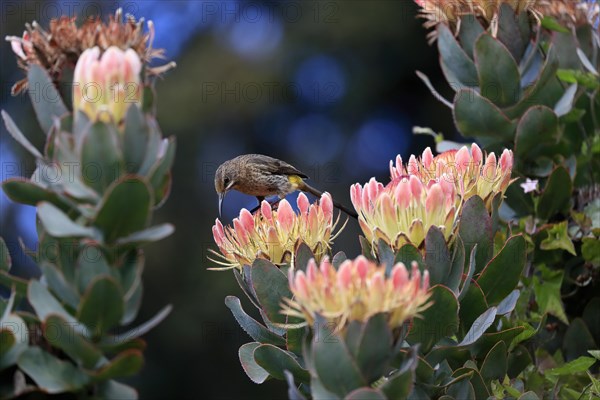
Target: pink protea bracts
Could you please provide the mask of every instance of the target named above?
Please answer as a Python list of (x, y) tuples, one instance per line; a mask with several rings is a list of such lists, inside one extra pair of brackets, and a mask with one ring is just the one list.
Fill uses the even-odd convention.
[(293, 299), (285, 299), (282, 312), (287, 315), (301, 318), (312, 326), (318, 314), (335, 324), (338, 330), (342, 330), (349, 321), (366, 321), (375, 314), (388, 313), (388, 324), (392, 329), (400, 326), (406, 321), (416, 316), (427, 307), (429, 280), (428, 270), (421, 274), (416, 263), (413, 263), (410, 275), (403, 263), (397, 263), (386, 277), (385, 267), (368, 260), (362, 255), (353, 260), (345, 260), (336, 271), (326, 257), (318, 266), (314, 259), (308, 263), (306, 271), (292, 269), (288, 271), (289, 285), (294, 296)]
[(454, 230), (457, 217), (463, 202), (475, 195), (481, 196), (490, 211), (493, 199), (499, 192), (503, 194), (510, 183), (513, 161), (512, 151), (505, 149), (499, 159), (491, 152), (486, 158), (477, 144), (472, 144), (470, 153), (465, 145), (459, 151), (451, 150), (434, 157), (430, 148), (426, 148), (419, 160), (413, 154), (405, 165), (400, 156), (396, 156), (396, 162), (390, 161), (390, 170), (391, 182), (385, 186), (373, 178), (363, 186), (356, 184), (351, 187), (351, 200), (359, 216), (359, 223), (367, 239), (374, 244), (378, 239), (382, 239), (396, 250), (406, 243), (411, 243), (417, 247), (421, 246), (430, 227), (435, 226), (441, 229), (446, 239), (450, 239)]
[(435, 226), (440, 228), (447, 240), (452, 233), (455, 216), (454, 186), (444, 181), (437, 182), (431, 181), (431, 184), (425, 184), (415, 175), (396, 177), (385, 187), (373, 178), (363, 186), (356, 184), (351, 187), (351, 199), (354, 206), (359, 215), (359, 223), (367, 239), (375, 245), (378, 239), (382, 239), (396, 250), (406, 243), (411, 243), (417, 247), (421, 246), (430, 227)]
[(390, 172), (392, 179), (407, 175), (416, 175), (422, 182), (439, 182), (444, 186), (453, 185), (456, 196), (456, 207), (459, 208), (460, 204), (475, 195), (481, 196), (490, 211), (493, 198), (499, 193), (504, 193), (511, 182), (511, 175), (513, 163), (513, 155), (512, 151), (505, 149), (498, 160), (493, 152), (485, 156), (476, 143), (472, 143), (470, 152), (466, 145), (458, 150), (450, 150), (433, 157), (430, 147), (426, 148), (420, 160), (412, 156), (406, 166), (402, 164), (401, 157), (397, 157), (395, 165), (390, 161)]
[(85, 50), (81, 55), (74, 70), (73, 99), (74, 110), (81, 110), (93, 121), (113, 122), (118, 123), (124, 119), (127, 110), (131, 104), (141, 106), (142, 92), (141, 74), (142, 64), (137, 53), (132, 49), (122, 50), (112, 45), (102, 55), (98, 46)]
[(219, 248), (220, 254), (215, 252), (223, 261), (216, 261), (227, 269), (234, 268), (240, 268), (244, 265), (251, 265), (256, 258), (266, 259), (276, 264), (289, 263), (294, 250), (299, 242), (305, 243), (319, 260), (329, 251), (332, 242), (340, 231), (333, 234), (338, 221), (333, 219), (333, 205), (332, 198), (328, 193), (324, 193), (318, 203), (310, 204), (305, 194), (301, 193), (297, 197), (298, 214), (295, 213), (287, 200), (281, 200), (276, 211), (272, 210), (270, 205), (267, 201), (263, 201), (259, 212), (253, 215), (247, 209), (242, 209), (238, 218), (234, 218), (232, 226), (224, 227), (218, 218), (212, 229), (215, 242)]

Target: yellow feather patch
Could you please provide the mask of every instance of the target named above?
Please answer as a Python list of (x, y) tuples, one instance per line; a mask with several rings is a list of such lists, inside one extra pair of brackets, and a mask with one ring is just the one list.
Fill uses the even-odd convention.
[(289, 175), (288, 178), (289, 182), (296, 187), (301, 183), (303, 182), (303, 180), (300, 176), (296, 175)]

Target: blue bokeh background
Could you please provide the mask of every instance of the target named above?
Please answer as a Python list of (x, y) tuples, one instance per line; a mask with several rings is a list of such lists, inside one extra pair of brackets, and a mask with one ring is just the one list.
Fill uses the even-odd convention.
[[(434, 48), (429, 47), (412, 1), (379, 0), (333, 1), (22, 1), (0, 1), (0, 36), (21, 34), (25, 22), (36, 20), (45, 27), (51, 18), (64, 14), (81, 18), (101, 13), (106, 18), (120, 5), (128, 13), (154, 21), (156, 31), (154, 46), (166, 49), (166, 57), (179, 65), (157, 82), (158, 118), (164, 133), (177, 136), (178, 148), (171, 199), (157, 213), (158, 222), (174, 222), (177, 230), (172, 237), (146, 250), (145, 300), (139, 320), (148, 318), (166, 303), (174, 304), (174, 313), (148, 337), (147, 363), (140, 375), (128, 381), (140, 389), (141, 398), (185, 398), (260, 399), (285, 397), (283, 382), (268, 381), (261, 387), (250, 383), (237, 361), (237, 347), (251, 340), (236, 324), (222, 300), (228, 294), (243, 296), (230, 273), (210, 272), (207, 252), (212, 246), (211, 227), (218, 212), (212, 177), (220, 162), (242, 153), (258, 152), (284, 159), (310, 175), (314, 186), (331, 192), (336, 199), (350, 205), (349, 186), (374, 176), (383, 181), (388, 178), (388, 161), (400, 153), (405, 158), (433, 143), (430, 137), (412, 135), (412, 126), (428, 126), (456, 140), (450, 112), (434, 99), (413, 72), (418, 69), (426, 73), (445, 96), (450, 97), (450, 90), (443, 85)], [(15, 263), (13, 273), (22, 276), (37, 276), (39, 270), (19, 251), (18, 237), (31, 247), (36, 245), (35, 208), (14, 204), (0, 193), (0, 233), (9, 245)], [(22, 77), (8, 43), (0, 44), (1, 108), (9, 112), (39, 149), (44, 143), (43, 134), (35, 123), (27, 96), (10, 97), (10, 86)], [(21, 150), (2, 127), (0, 133), (0, 179), (30, 175), (34, 168), (32, 157)], [(335, 245), (352, 256), (358, 254), (358, 225), (352, 220)], [(233, 192), (225, 202), (224, 219), (229, 222), (242, 207), (254, 207), (255, 199)]]

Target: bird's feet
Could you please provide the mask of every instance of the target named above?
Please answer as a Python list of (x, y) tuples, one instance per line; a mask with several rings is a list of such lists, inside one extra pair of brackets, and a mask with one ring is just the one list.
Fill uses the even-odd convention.
[[(272, 209), (276, 211), (278, 207), (279, 202), (283, 199), (280, 198), (278, 198), (274, 201), (269, 203)], [(259, 202), (258, 206), (251, 210), (251, 214), (255, 214), (255, 213), (260, 211), (261, 206), (261, 202)]]

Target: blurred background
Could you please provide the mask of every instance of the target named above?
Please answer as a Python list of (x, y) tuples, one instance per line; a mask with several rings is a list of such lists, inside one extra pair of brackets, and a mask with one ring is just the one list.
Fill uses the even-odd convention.
[[(441, 93), (450, 99), (452, 91), (443, 84), (435, 47), (428, 46), (414, 2), (393, 0), (317, 1), (25, 1), (1, 0), (0, 5), (0, 37), (22, 34), (25, 23), (35, 20), (45, 27), (51, 18), (66, 15), (82, 18), (100, 14), (106, 19), (119, 6), (127, 13), (154, 21), (156, 32), (154, 46), (166, 50), (166, 59), (176, 61), (178, 66), (157, 82), (158, 118), (164, 134), (177, 136), (178, 146), (171, 197), (157, 214), (158, 221), (175, 223), (175, 235), (146, 250), (145, 295), (139, 321), (149, 318), (166, 304), (173, 304), (174, 312), (147, 337), (146, 364), (140, 375), (128, 381), (139, 389), (141, 399), (167, 398), (270, 399), (287, 397), (284, 382), (268, 381), (261, 386), (253, 384), (242, 371), (237, 354), (239, 346), (251, 340), (237, 324), (223, 302), (226, 295), (240, 296), (247, 312), (252, 311), (231, 272), (209, 272), (208, 249), (214, 248), (211, 229), (218, 212), (213, 182), (214, 172), (220, 163), (241, 153), (262, 153), (286, 160), (310, 176), (312, 186), (329, 191), (337, 200), (350, 206), (349, 187), (354, 182), (364, 183), (373, 176), (385, 182), (389, 177), (388, 161), (400, 153), (405, 158), (435, 144), (430, 136), (413, 136), (412, 126), (427, 126), (451, 139), (457, 139), (450, 111), (435, 99), (414, 73), (417, 69), (427, 74)], [(5, 238), (14, 259), (13, 273), (27, 277), (40, 275), (38, 269), (19, 250), (18, 237), (31, 247), (36, 248), (35, 208), (14, 204), (0, 193), (0, 235)], [(39, 149), (45, 140), (34, 119), (27, 94), (14, 98), (9, 95), (12, 84), (23, 77), (7, 41), (0, 44), (0, 108), (7, 110)], [(2, 126), (0, 133), (0, 180), (18, 176), (28, 176), (34, 171), (33, 159), (19, 148)], [(359, 254), (358, 224), (351, 220), (335, 244), (334, 251), (344, 250), (350, 257)], [(223, 220), (228, 224), (242, 207), (254, 208), (256, 199), (232, 192), (226, 199)]]

